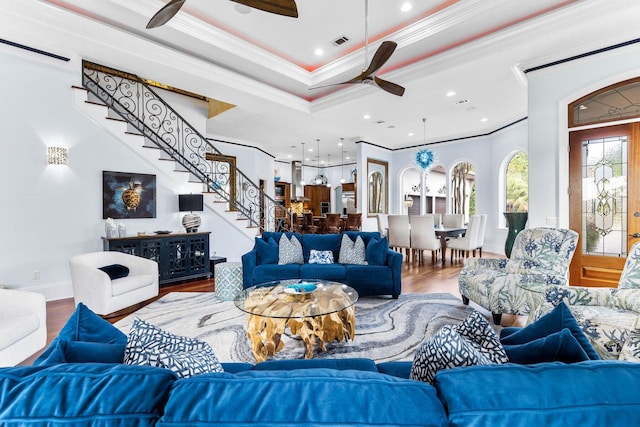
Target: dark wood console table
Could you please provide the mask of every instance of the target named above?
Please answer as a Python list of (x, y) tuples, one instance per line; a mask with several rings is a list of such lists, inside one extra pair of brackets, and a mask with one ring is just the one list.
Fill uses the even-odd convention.
[(119, 238), (109, 238), (103, 237), (103, 247), (105, 251), (118, 251), (157, 261), (159, 269), (159, 283), (162, 285), (177, 281), (205, 277), (210, 277), (209, 232), (198, 232), (196, 233), (179, 233), (142, 235)]

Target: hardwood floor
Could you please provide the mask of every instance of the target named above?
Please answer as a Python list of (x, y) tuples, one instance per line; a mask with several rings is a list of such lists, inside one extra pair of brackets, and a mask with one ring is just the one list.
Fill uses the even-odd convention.
[[(426, 257), (425, 264), (403, 262), (402, 271), (402, 292), (450, 293), (460, 298), (457, 278), (463, 264), (462, 259), (455, 260), (452, 264), (448, 258), (444, 266), (439, 260), (435, 265), (430, 262), (430, 257)], [(47, 311), (48, 345), (57, 335), (75, 309), (73, 298), (47, 302)], [(130, 312), (163, 296), (170, 292), (213, 292), (215, 286), (214, 279), (173, 284), (175, 285), (161, 287), (159, 296), (140, 305)], [(522, 321), (504, 314), (502, 325), (518, 324)], [(113, 323), (131, 313), (126, 313), (106, 319)], [(38, 353), (22, 363), (22, 365), (30, 365), (40, 353)], [(492, 257), (497, 255), (491, 254), (483, 254), (487, 257)]]

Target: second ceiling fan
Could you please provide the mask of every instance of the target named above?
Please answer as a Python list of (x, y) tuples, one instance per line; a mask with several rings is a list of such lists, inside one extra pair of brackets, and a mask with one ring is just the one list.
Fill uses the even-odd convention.
[[(284, 16), (298, 18), (297, 6), (294, 0), (230, 0), (249, 7)], [(186, 0), (171, 0), (152, 17), (146, 26), (147, 29), (155, 28), (163, 25), (175, 16), (184, 4)]]
[(397, 43), (390, 41), (384, 41), (376, 51), (369, 65), (367, 67), (368, 49), (368, 0), (365, 0), (365, 67), (359, 75), (349, 80), (339, 83), (311, 88), (312, 89), (347, 84), (363, 84), (376, 86), (387, 92), (397, 96), (404, 96), (405, 88), (395, 83), (379, 78), (375, 74), (389, 59), (397, 47)]

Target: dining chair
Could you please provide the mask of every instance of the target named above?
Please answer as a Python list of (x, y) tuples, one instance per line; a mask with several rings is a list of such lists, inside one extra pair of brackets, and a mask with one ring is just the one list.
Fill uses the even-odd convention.
[(468, 226), (464, 236), (456, 238), (451, 238), (447, 243), (447, 247), (451, 249), (451, 262), (453, 262), (454, 253), (457, 251), (462, 251), (468, 259), (468, 257), (470, 252), (474, 252), (474, 256), (477, 248), (478, 240), (478, 236), (481, 226), (481, 219), (480, 215), (471, 215)]
[(337, 233), (341, 233), (342, 229), (342, 223), (341, 219), (340, 214), (336, 213), (326, 213), (326, 232), (335, 234)]
[(464, 215), (462, 214), (454, 214), (448, 213), (450, 214), (444, 213), (442, 219), (442, 223), (444, 227), (454, 227), (458, 228), (463, 226), (464, 220)]
[(390, 247), (398, 249), (406, 249), (407, 257), (408, 262), (410, 259), (410, 251), (411, 247), (410, 240), (410, 232), (409, 217), (406, 215), (388, 215), (388, 239)]
[(432, 263), (435, 264), (437, 257), (437, 253), (441, 248), (441, 242), (434, 232), (435, 226), (435, 216), (428, 214), (426, 215), (414, 215), (410, 217), (410, 242), (411, 250), (414, 251), (419, 263), (423, 263), (423, 258), (424, 250), (430, 250), (432, 253)]
[(478, 234), (477, 235), (477, 239), (476, 248), (479, 252), (479, 257), (482, 257), (482, 250), (484, 242), (486, 228), (487, 220), (487, 214), (480, 214), (481, 220)]
[(377, 217), (377, 225), (378, 231), (381, 235), (382, 237), (386, 237), (388, 232), (389, 224), (388, 219), (388, 215), (386, 214), (378, 214)]
[(346, 226), (346, 230), (349, 231), (360, 231), (361, 229), (361, 224), (362, 222), (361, 217), (362, 213), (347, 213)]
[(320, 227), (314, 223), (313, 214), (309, 212), (310, 213), (305, 213), (303, 214), (304, 222), (304, 232), (310, 234), (315, 234), (319, 232)]

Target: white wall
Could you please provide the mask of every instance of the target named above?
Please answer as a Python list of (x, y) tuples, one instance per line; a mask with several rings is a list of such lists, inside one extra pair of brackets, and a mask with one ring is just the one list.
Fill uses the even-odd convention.
[(568, 227), (568, 130), (567, 107), (569, 103), (595, 90), (632, 77), (640, 76), (640, 47), (637, 44), (528, 73), (529, 145), (529, 226), (546, 226), (548, 218), (559, 218), (560, 227)]

